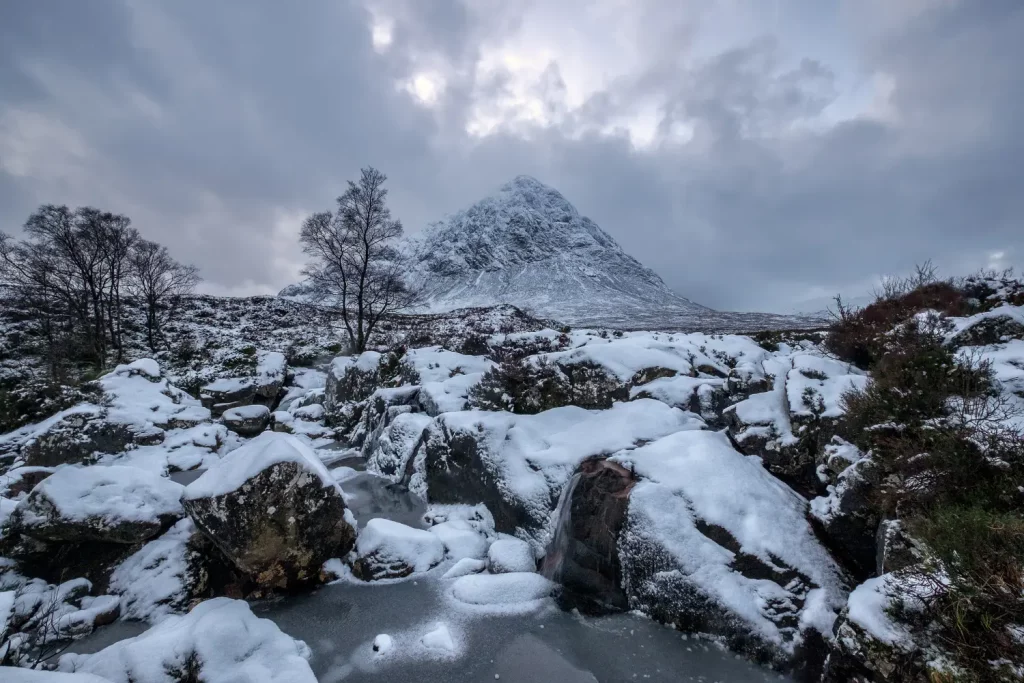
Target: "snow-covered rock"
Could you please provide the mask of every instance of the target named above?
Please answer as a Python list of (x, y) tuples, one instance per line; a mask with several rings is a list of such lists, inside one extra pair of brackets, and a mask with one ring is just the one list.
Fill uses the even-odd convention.
[(424, 413), (401, 412), (396, 414), (382, 431), (364, 445), (363, 453), (367, 459), (367, 471), (374, 473), (394, 481), (399, 481), (407, 476), (407, 470), (426, 429), (433, 420)]
[(383, 355), (374, 351), (367, 351), (357, 356), (343, 356), (335, 358), (329, 366), (326, 382), (323, 405), (329, 415), (334, 415), (347, 403), (362, 401), (369, 397), (380, 384), (380, 362)]
[(430, 503), (483, 502), (493, 515), (497, 530), (506, 533), (520, 532), (533, 539), (538, 549), (544, 547), (551, 524), (550, 516), (564, 487), (581, 461), (591, 456), (614, 453), (680, 430), (704, 428), (704, 423), (696, 416), (648, 398), (616, 405), (605, 411), (590, 411), (575, 407), (556, 408), (536, 415), (518, 415), (501, 412), (468, 411), (442, 414), (429, 426), (424, 445), (414, 460), (415, 472), (411, 479), (412, 490), (423, 493)]
[(223, 377), (201, 386), (200, 393), (202, 402), (215, 416), (220, 415), (226, 410), (232, 408), (250, 404), (255, 397), (256, 385), (253, 377)]
[(807, 502), (768, 473), (758, 461), (737, 453), (723, 434), (701, 431), (682, 431), (632, 451), (610, 458), (640, 478), (630, 490), (628, 511), (618, 544), (624, 587), (630, 607), (687, 630), (722, 636), (734, 648), (762, 660), (785, 666), (808, 638), (829, 635), (837, 614), (845, 602), (840, 570), (825, 548), (817, 540), (807, 520)]
[(949, 319), (951, 327), (946, 336), (947, 341), (954, 346), (987, 346), (1024, 338), (1024, 306), (1013, 306), (1004, 304), (990, 310), (966, 317)]
[(442, 579), (453, 579), (482, 572), (487, 568), (487, 562), (484, 560), (480, 560), (467, 557), (459, 560), (443, 574)]
[(115, 643), (93, 654), (64, 655), (60, 662), (60, 670), (94, 674), (112, 683), (159, 683), (176, 680), (230, 681), (261, 681), (267, 683), (317, 683), (308, 663), (311, 653), (307, 646), (285, 634), (270, 620), (257, 618), (244, 601), (217, 598), (199, 604), (185, 616), (171, 616), (138, 636)]
[(197, 592), (199, 577), (194, 575), (189, 562), (188, 542), (196, 531), (191, 519), (183, 519), (162, 535), (149, 541), (136, 552), (124, 560), (113, 572), (110, 579), (109, 591), (121, 597), (122, 614), (127, 618), (156, 622), (167, 615), (183, 610)]
[(249, 405), (227, 409), (222, 416), (222, 420), (227, 428), (243, 437), (250, 437), (255, 436), (264, 431), (270, 425), (271, 414), (269, 409), (262, 405)]
[(865, 387), (869, 378), (854, 366), (824, 357), (819, 351), (801, 349), (792, 353), (776, 355), (762, 362), (766, 376), (771, 379), (771, 389), (751, 396), (725, 409), (724, 414), (728, 422), (732, 436), (747, 454), (760, 456), (770, 470), (806, 495), (814, 495), (821, 487), (817, 471), (819, 455), (834, 434), (837, 421), (843, 414), (842, 397), (845, 392)]
[(485, 534), (465, 520), (456, 519), (431, 526), (428, 530), (437, 536), (444, 545), (446, 557), (453, 560), (461, 560), (466, 558), (477, 559), (485, 557), (488, 553), (489, 541)]
[(451, 594), (458, 602), (481, 607), (505, 607), (532, 603), (550, 597), (555, 588), (554, 584), (542, 576), (532, 572), (521, 572), (517, 573), (467, 575), (457, 579), (452, 585)]
[(36, 486), (28, 496), (18, 504), (11, 518), (12, 525), (19, 532), (40, 540), (62, 542), (96, 541), (131, 544), (153, 537), (182, 517), (183, 511), (179, 499), (183, 490), (182, 486), (165, 478), (133, 467), (111, 466), (63, 467)]
[(287, 361), (284, 354), (276, 351), (262, 351), (257, 354), (257, 361), (254, 384), (255, 394), (259, 397), (266, 400), (275, 400), (285, 383), (287, 375)]
[(529, 544), (521, 540), (513, 538), (502, 538), (492, 543), (487, 551), (488, 569), (492, 574), (497, 574), (523, 572), (534, 572), (536, 568), (536, 561), (533, 550)]
[(52, 466), (69, 463), (84, 463), (102, 454), (119, 453), (137, 446), (162, 443), (167, 429), (190, 427), (210, 419), (210, 412), (189, 395), (172, 385), (161, 375), (159, 366), (152, 359), (142, 359), (133, 363), (119, 366), (97, 381), (104, 397), (97, 404), (83, 403), (58, 413), (38, 423), (28, 425), (0, 437), (0, 456), (14, 454), (27, 465)]
[(377, 518), (369, 521), (361, 531), (356, 542), (355, 552), (357, 557), (353, 564), (353, 574), (366, 581), (389, 578), (401, 578), (414, 573), (425, 572), (442, 561), (445, 555), (445, 547), (441, 537), (427, 530), (417, 529), (387, 519)]
[(198, 528), (241, 570), (262, 587), (283, 589), (316, 581), (322, 564), (329, 558), (343, 556), (352, 546), (355, 534), (354, 520), (334, 479), (311, 449), (291, 435), (273, 432), (265, 432), (227, 456), (186, 487), (182, 499), (183, 506)]

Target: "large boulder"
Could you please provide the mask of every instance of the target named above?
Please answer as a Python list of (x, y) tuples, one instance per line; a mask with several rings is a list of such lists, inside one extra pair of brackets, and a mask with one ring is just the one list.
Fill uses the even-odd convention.
[(351, 446), (361, 448), (363, 457), (370, 457), (378, 447), (380, 439), (385, 431), (398, 416), (419, 411), (420, 386), (404, 386), (397, 388), (379, 388), (368, 398), (359, 423), (350, 435), (349, 442)]
[[(591, 553), (607, 556), (608, 548), (617, 547), (621, 586), (630, 609), (640, 610), (683, 631), (708, 634), (721, 638), (731, 648), (779, 669), (803, 669), (813, 675), (825, 656), (821, 647), (846, 599), (841, 571), (826, 549), (818, 542), (807, 519), (807, 502), (775, 478), (756, 461), (736, 452), (724, 434), (702, 431), (681, 431), (630, 452), (613, 455), (608, 461), (631, 473), (610, 472), (606, 486), (592, 486), (594, 499), (585, 503), (588, 508), (608, 511), (611, 522), (621, 511), (621, 495), (629, 492), (625, 520), (575, 540), (574, 558), (588, 559)], [(614, 575), (607, 564), (592, 563), (607, 580)], [(618, 528), (617, 543), (605, 536)]]
[(269, 426), (271, 419), (270, 409), (263, 405), (249, 405), (228, 409), (223, 413), (222, 418), (225, 426), (230, 430), (244, 437), (253, 437), (264, 431)]
[(183, 511), (179, 499), (184, 487), (166, 478), (134, 467), (112, 466), (63, 467), (36, 486), (26, 498), (19, 503), (11, 517), (10, 523), (16, 532), (42, 541), (57, 542), (97, 541), (106, 543), (133, 544), (153, 537), (182, 517)]
[(117, 642), (95, 653), (66, 655), (59, 660), (61, 671), (90, 673), (116, 683), (128, 683), (132, 681), (260, 681), (264, 683), (317, 683), (308, 663), (312, 653), (306, 644), (287, 636), (270, 620), (256, 617), (244, 601), (218, 598), (200, 603), (186, 615), (169, 617), (138, 636)]
[(275, 432), (265, 432), (227, 456), (186, 487), (182, 499), (183, 506), (199, 530), (242, 571), (249, 575), (257, 585), (267, 589), (288, 589), (317, 581), (321, 564), (329, 558), (343, 556), (351, 549), (355, 539), (354, 519), (346, 508), (341, 491), (330, 474), (311, 450), (294, 436)]
[(437, 534), (382, 518), (376, 518), (368, 521), (360, 533), (355, 548), (356, 557), (351, 568), (356, 577), (366, 581), (380, 579), (401, 578), (414, 573), (424, 572), (440, 563), (445, 558), (445, 545)]
[(494, 516), (496, 531), (531, 538), (537, 550), (542, 550), (552, 529), (551, 512), (556, 508), (561, 492), (580, 462), (592, 456), (617, 452), (680, 430), (697, 430), (705, 426), (701, 418), (649, 398), (615, 405), (608, 411), (591, 411), (572, 406), (557, 408), (534, 415), (516, 415), (511, 413), (474, 411), (442, 414), (431, 423), (416, 454), (412, 458), (413, 471), (408, 481), (412, 490), (433, 503), (484, 503)]

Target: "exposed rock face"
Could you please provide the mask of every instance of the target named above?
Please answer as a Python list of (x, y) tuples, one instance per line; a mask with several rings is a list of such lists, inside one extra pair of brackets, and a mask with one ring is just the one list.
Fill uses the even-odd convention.
[(267, 432), (235, 451), (188, 486), (182, 500), (183, 506), (198, 528), (241, 570), (250, 576), (257, 585), (266, 589), (290, 589), (316, 581), (323, 562), (330, 558), (343, 556), (351, 549), (355, 539), (353, 520), (347, 511), (341, 492), (313, 453), (293, 437), (282, 433)]
[(29, 493), (35, 486), (55, 472), (53, 467), (36, 467), (28, 466), (12, 469), (0, 478), (0, 495), (11, 500), (16, 500)]
[(94, 466), (83, 468), (63, 468), (44, 480), (16, 507), (11, 519), (12, 528), (17, 532), (46, 542), (70, 542), (95, 541), (107, 543), (130, 544), (141, 542), (158, 534), (184, 515), (178, 500), (182, 491), (182, 486), (167, 479), (136, 468)]
[(605, 459), (592, 459), (584, 462), (564, 494), (565, 498), (560, 502), (558, 526), (542, 567), (542, 572), (563, 586), (562, 600), (567, 604), (593, 613), (608, 609), (627, 609), (628, 602), (622, 587), (622, 574), (618, 547), (621, 531), (625, 523), (630, 493), (636, 480), (632, 473), (620, 465)]
[(252, 405), (233, 408), (226, 410), (221, 418), (228, 429), (244, 437), (253, 437), (264, 431), (270, 425), (271, 414), (269, 409), (262, 405)]

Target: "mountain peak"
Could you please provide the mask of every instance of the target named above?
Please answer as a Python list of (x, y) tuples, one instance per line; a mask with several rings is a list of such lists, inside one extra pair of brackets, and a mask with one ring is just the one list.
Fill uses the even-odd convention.
[(432, 225), (405, 246), (413, 264), (411, 276), (414, 286), (428, 293), (430, 311), (508, 303), (525, 308), (535, 314), (577, 324), (627, 318), (639, 311), (662, 307), (698, 311), (707, 310), (672, 292), (657, 275), (622, 250), (612, 237), (578, 211), (561, 193), (531, 176), (521, 174), (499, 188), (498, 192)]

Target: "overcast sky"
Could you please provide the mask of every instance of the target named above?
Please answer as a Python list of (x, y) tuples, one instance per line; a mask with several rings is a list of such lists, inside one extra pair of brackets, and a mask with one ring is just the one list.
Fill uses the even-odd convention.
[(0, 229), (14, 233), (39, 203), (88, 204), (128, 214), (145, 237), (165, 243), (179, 259), (199, 265), (210, 293), (271, 293), (296, 279), (303, 260), (296, 238), (303, 215), (327, 208), (361, 166), (372, 165), (388, 173), (393, 211), (411, 232), (480, 198), (518, 174), (529, 174), (556, 188), (681, 294), (715, 308), (784, 311), (807, 299), (867, 291), (881, 274), (904, 271), (930, 257), (948, 274), (1024, 262), (1024, 2), (1017, 0), (216, 0), (10, 0), (0, 3)]

